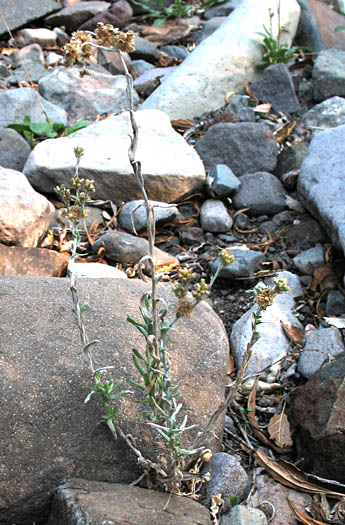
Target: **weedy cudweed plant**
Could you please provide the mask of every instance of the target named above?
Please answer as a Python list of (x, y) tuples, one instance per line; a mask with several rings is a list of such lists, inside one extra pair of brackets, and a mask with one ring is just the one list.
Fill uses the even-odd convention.
[(209, 460), (211, 456), (204, 445), (188, 449), (183, 447), (183, 434), (194, 426), (187, 426), (187, 417), (180, 418), (182, 403), (177, 401), (181, 394), (170, 373), (170, 362), (166, 347), (173, 326), (180, 317), (188, 317), (199, 302), (209, 295), (211, 288), (221, 269), (233, 261), (233, 256), (226, 250), (221, 251), (219, 268), (208, 285), (203, 279), (194, 286), (196, 274), (187, 269), (179, 269), (177, 282), (172, 289), (178, 299), (176, 312), (171, 320), (167, 321), (167, 306), (157, 294), (157, 286), (162, 274), (157, 274), (153, 252), (155, 237), (155, 225), (154, 210), (148, 198), (141, 170), (141, 163), (136, 158), (138, 138), (138, 129), (133, 108), (133, 80), (127, 68), (121, 52), (134, 50), (134, 40), (132, 31), (125, 33), (108, 24), (99, 23), (95, 32), (77, 32), (73, 34), (70, 43), (65, 46), (65, 65), (70, 66), (76, 61), (82, 62), (83, 67), (80, 74), (87, 74), (86, 61), (91, 55), (93, 47), (118, 52), (127, 81), (127, 96), (129, 116), (132, 130), (128, 158), (144, 199), (144, 206), (146, 211), (149, 252), (138, 264), (139, 272), (143, 279), (142, 269), (147, 263), (151, 272), (151, 289), (142, 296), (140, 303), (141, 323), (128, 314), (126, 319), (136, 327), (145, 339), (145, 352), (132, 349), (132, 358), (142, 382), (132, 381), (141, 393), (142, 413), (147, 423), (158, 435), (161, 452), (156, 463), (143, 457), (140, 451), (136, 448), (135, 441), (124, 434), (119, 423), (118, 415), (119, 409), (116, 400), (130, 392), (118, 390), (122, 382), (115, 383), (111, 380), (104, 381), (101, 375), (111, 367), (94, 370), (90, 347), (98, 341), (89, 342), (86, 335), (82, 314), (87, 305), (79, 306), (74, 266), (77, 248), (80, 238), (77, 225), (85, 212), (83, 206), (88, 190), (80, 191), (80, 186), (84, 181), (77, 176), (81, 157), (76, 151), (77, 167), (72, 184), (76, 189), (76, 201), (72, 207), (70, 203), (71, 196), (70, 191), (60, 187), (58, 191), (65, 203), (68, 217), (74, 221), (75, 226), (72, 231), (74, 240), (69, 268), (71, 283), (71, 291), (84, 351), (87, 355), (94, 380), (94, 385), (86, 401), (94, 394), (98, 394), (105, 408), (104, 417), (115, 439), (119, 433), (137, 456), (139, 462), (146, 472), (154, 471), (157, 485), (161, 485), (171, 492), (180, 493), (182, 485), (186, 478), (192, 481), (194, 495), (196, 482), (206, 481), (196, 470), (194, 475), (186, 472), (185, 456), (199, 455), (197, 462)]

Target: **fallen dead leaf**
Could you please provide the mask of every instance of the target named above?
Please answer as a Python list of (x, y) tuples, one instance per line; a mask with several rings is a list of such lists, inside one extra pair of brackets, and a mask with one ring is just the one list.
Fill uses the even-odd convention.
[(256, 106), (259, 104), (259, 101), (252, 91), (250, 86), (250, 82), (248, 82), (245, 86), (245, 90), (246, 92), (251, 98), (254, 102)]
[(227, 371), (227, 375), (229, 375), (235, 370), (234, 359), (232, 355), (230, 353), (229, 355)]
[(341, 499), (345, 498), (345, 494), (340, 493), (323, 488), (308, 482), (307, 477), (303, 472), (294, 465), (284, 460), (273, 460), (266, 455), (262, 450), (257, 450), (254, 454), (254, 456), (259, 465), (265, 468), (268, 473), (278, 482), (285, 486), (311, 494), (324, 494), (335, 499)]
[(267, 114), (270, 112), (272, 105), (273, 104), (268, 103), (264, 103), (262, 104), (257, 105), (253, 108), (254, 110), (254, 112), (265, 114)]
[(322, 292), (326, 288), (325, 283), (326, 280), (327, 287), (331, 287), (330, 284), (336, 282), (336, 276), (332, 267), (330, 264), (327, 264), (314, 270), (314, 281), (310, 284), (309, 288), (314, 291), (319, 285)]
[(268, 431), (271, 438), (279, 447), (286, 450), (290, 450), (293, 444), (291, 437), (290, 431), (290, 427), (288, 419), (283, 409), (280, 414), (275, 414), (271, 419), (268, 426)]
[(294, 504), (288, 496), (288, 501), (291, 507), (295, 513), (297, 520), (301, 523), (305, 525), (328, 525), (324, 522), (322, 522), (315, 520), (309, 516), (300, 511)]
[(304, 335), (301, 331), (297, 326), (289, 325), (286, 324), (282, 321), (280, 321), (282, 327), (286, 335), (291, 342), (295, 345), (299, 347), (301, 347), (304, 341)]
[(283, 143), (292, 133), (299, 119), (296, 118), (282, 126), (274, 132), (274, 135), (278, 144)]

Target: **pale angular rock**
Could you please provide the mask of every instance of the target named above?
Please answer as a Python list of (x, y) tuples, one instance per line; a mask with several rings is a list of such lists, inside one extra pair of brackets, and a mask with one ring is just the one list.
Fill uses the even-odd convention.
[(345, 138), (345, 125), (326, 130), (314, 135), (310, 144), (307, 155), (302, 164), (298, 181), (297, 190), (299, 198), (304, 206), (318, 219), (330, 237), (333, 243), (345, 251), (345, 227), (344, 184), (344, 164), (343, 149)]
[(81, 278), (122, 278), (127, 279), (126, 274), (122, 271), (112, 266), (106, 264), (96, 263), (75, 263), (74, 270), (76, 274), (78, 279)]
[(313, 248), (311, 248), (299, 254), (293, 258), (293, 262), (295, 266), (299, 269), (301, 273), (309, 275), (313, 275), (315, 269), (325, 264), (325, 260), (324, 251), (322, 245), (318, 245)]
[[(263, 252), (246, 249), (237, 249), (230, 246), (229, 249), (236, 259), (231, 264), (224, 267), (219, 274), (221, 278), (230, 280), (239, 277), (245, 277), (252, 276), (258, 269), (260, 264), (265, 258)], [(216, 271), (220, 263), (219, 257), (214, 261), (209, 264), (213, 272)]]
[[(59, 10), (61, 6), (53, 0), (30, 0), (29, 2), (26, 0), (16, 0), (14, 3), (13, 0), (1, 0), (1, 10), (5, 15), (7, 24), (10, 30), (13, 30), (37, 19), (39, 19), (55, 11)], [(0, 36), (9, 34), (7, 28), (2, 19), (0, 21)]]
[(83, 23), (97, 14), (107, 10), (111, 4), (104, 1), (82, 1), (61, 10), (59, 12), (49, 16), (45, 20), (48, 26), (65, 26), (68, 31), (74, 31)]
[(314, 330), (306, 336), (306, 341), (298, 362), (298, 370), (304, 377), (308, 379), (314, 375), (320, 368), (323, 364), (345, 351), (344, 345), (340, 331), (337, 329), (331, 328)]
[[(252, 346), (253, 350), (252, 357), (249, 364), (247, 375), (254, 374), (260, 370), (272, 364), (273, 362), (287, 354), (290, 350), (290, 343), (284, 333), (280, 323), (282, 320), (285, 324), (297, 326), (301, 328), (301, 324), (292, 312), (295, 306), (295, 302), (294, 298), (302, 294), (302, 290), (299, 279), (297, 276), (289, 272), (282, 272), (277, 274), (287, 279), (290, 290), (275, 297), (273, 305), (267, 308), (262, 317), (263, 323), (259, 325), (258, 330), (260, 335), (259, 340)], [(230, 339), (231, 351), (238, 369), (242, 366), (243, 358), (252, 335), (251, 320), (251, 312), (255, 311), (258, 306), (255, 305), (247, 312), (234, 324)]]
[[(79, 73), (79, 68), (68, 69), (63, 66), (59, 66), (39, 80), (39, 91), (44, 98), (61, 107), (67, 112), (69, 120), (72, 123), (78, 120), (88, 118), (94, 119), (99, 115), (106, 113), (117, 113), (124, 109), (127, 109), (126, 81), (125, 76), (121, 75), (115, 76), (94, 72), (90, 75), (84, 75), (82, 78)], [(138, 96), (134, 92), (134, 105), (139, 101)]]
[[(7, 446), (2, 448), (0, 489), (1, 499), (0, 522), (22, 525), (36, 521), (47, 522), (52, 493), (60, 483), (76, 475), (93, 479), (125, 484), (136, 480), (140, 472), (136, 459), (119, 437), (116, 445), (107, 426), (99, 422), (104, 410), (94, 396), (86, 405), (84, 400), (90, 391), (91, 383), (90, 373), (81, 350), (79, 333), (73, 314), (68, 280), (63, 278), (18, 277), (0, 277), (1, 343), (0, 361), (2, 370), (0, 388), (1, 440)], [(188, 422), (203, 427), (224, 399), (228, 350), (227, 338), (223, 325), (212, 309), (206, 304), (200, 304), (188, 320), (178, 320), (178, 329), (172, 331), (168, 348), (172, 364), (171, 374), (179, 383)], [(120, 279), (79, 279), (78, 287), (81, 300), (89, 303), (85, 318), (90, 338), (102, 341), (94, 355), (94, 367), (114, 365), (114, 380), (124, 379), (123, 388), (133, 391), (133, 385), (128, 381), (132, 377), (138, 380), (132, 361), (131, 348), (145, 349), (145, 341), (139, 332), (125, 320), (126, 312), (140, 321), (139, 304), (140, 296), (151, 287), (140, 280)], [(137, 445), (144, 453), (154, 458), (157, 448), (155, 442), (146, 443), (143, 436), (143, 422), (139, 419), (140, 405), (134, 401), (136, 396), (121, 398), (120, 417), (124, 432), (135, 436)], [(165, 300), (172, 315), (176, 306), (176, 299), (169, 286), (159, 284), (157, 295)], [(216, 452), (220, 445), (224, 421), (221, 417), (215, 431), (220, 440), (212, 438), (211, 447)], [(195, 435), (192, 429), (187, 445)]]
[(303, 115), (301, 121), (304, 125), (313, 129), (313, 127), (320, 128), (333, 128), (345, 124), (345, 99), (338, 96), (334, 96), (316, 105)]
[(0, 219), (0, 242), (13, 245), (19, 245), (25, 247), (35, 247), (41, 237), (47, 230), (52, 217), (55, 211), (54, 206), (43, 196), (35, 192), (23, 174), (14, 170), (2, 168), (0, 165), (0, 192), (1, 196)]
[[(260, 78), (255, 64), (260, 61), (262, 56), (261, 37), (256, 33), (262, 31), (263, 24), (269, 25), (269, 8), (276, 14), (277, 5), (275, 0), (261, 0), (259, 5), (251, 0), (244, 0), (241, 5), (234, 10), (220, 27), (191, 53), (178, 68), (142, 105), (141, 109), (160, 109), (166, 112), (171, 119), (184, 118), (192, 118), (220, 107), (224, 104), (225, 96), (229, 91), (239, 92), (247, 82)], [(285, 0), (281, 4), (281, 23), (284, 27), (284, 42), (291, 44), (297, 28), (299, 18), (300, 8), (296, 0)], [(277, 27), (273, 24), (275, 32)]]
[(45, 28), (26, 28), (22, 29), (16, 33), (16, 39), (19, 47), (24, 47), (31, 44), (38, 44), (43, 48), (56, 46), (57, 42), (57, 34), (53, 31), (49, 30)]
[(222, 525), (267, 525), (267, 519), (265, 515), (261, 510), (254, 508), (248, 507), (244, 505), (236, 505), (229, 514), (223, 516), (222, 521)]
[[(0, 90), (0, 126), (6, 127), (10, 124), (15, 123), (23, 124), (24, 116), (29, 115), (31, 119), (31, 122), (45, 122), (45, 117), (32, 88), (20, 88), (13, 90)], [(67, 124), (67, 116), (65, 111), (61, 108), (53, 104), (46, 100), (37, 93), (37, 95), (40, 99), (49, 117), (52, 121), (64, 124)]]
[(74, 478), (59, 488), (54, 500), (51, 514), (47, 525), (75, 525), (82, 517), (90, 523), (97, 525), (108, 523), (129, 523), (133, 525), (210, 525), (209, 511), (191, 498), (182, 498), (173, 494), (169, 499), (169, 495), (156, 491), (119, 484), (90, 481)]
[(228, 231), (231, 229), (233, 222), (223, 202), (219, 200), (213, 199), (207, 199), (202, 205), (200, 211), (200, 219), (201, 227), (206, 231), (211, 232), (215, 232), (219, 233)]
[[(110, 199), (117, 204), (128, 201), (143, 198), (128, 159), (128, 150), (132, 133), (128, 113), (122, 113), (94, 124), (65, 138), (61, 138), (43, 142), (37, 145), (31, 154), (25, 166), (24, 171), (33, 186), (43, 192), (50, 193), (55, 186), (62, 183), (69, 187), (75, 168), (74, 146), (84, 146), (85, 153), (82, 159), (80, 170), (81, 176), (95, 180), (96, 192), (95, 197), (101, 199)], [(165, 202), (170, 202), (201, 188), (206, 178), (203, 164), (194, 149), (171, 127), (169, 119), (162, 111), (142, 111), (136, 113), (139, 130), (139, 137), (137, 157), (141, 161), (146, 190), (150, 199)]]

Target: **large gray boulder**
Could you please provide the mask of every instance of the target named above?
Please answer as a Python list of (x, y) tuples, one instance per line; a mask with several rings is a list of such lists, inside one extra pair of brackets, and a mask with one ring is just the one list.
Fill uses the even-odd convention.
[[(39, 19), (57, 10), (61, 9), (61, 5), (53, 0), (29, 0), (31, 1), (23, 0), (1, 0), (0, 5), (1, 10), (6, 18), (7, 25), (11, 31), (37, 19)], [(4, 22), (0, 17), (0, 36), (7, 35), (8, 31)]]
[[(0, 277), (1, 344), (0, 425), (1, 474), (0, 479), (0, 523), (22, 525), (46, 521), (53, 490), (66, 479), (76, 476), (89, 480), (128, 483), (136, 480), (140, 472), (135, 458), (121, 439), (115, 443), (106, 425), (100, 423), (103, 410), (95, 396), (85, 405), (84, 400), (90, 391), (91, 375), (81, 351), (79, 334), (73, 314), (68, 281), (64, 279), (33, 277)], [(206, 303), (200, 304), (189, 319), (177, 321), (168, 348), (172, 366), (172, 376), (180, 382), (184, 412), (188, 414), (189, 423), (202, 428), (224, 399), (228, 345), (226, 333), (220, 320), (210, 307)], [(132, 347), (143, 350), (145, 341), (136, 329), (124, 319), (127, 312), (140, 321), (139, 300), (143, 292), (150, 289), (149, 284), (138, 280), (118, 279), (81, 279), (78, 285), (82, 302), (88, 301), (89, 305), (85, 318), (90, 340), (98, 339), (100, 343), (94, 353), (94, 367), (115, 365), (112, 373), (115, 380), (123, 379), (123, 389), (135, 390), (129, 378), (137, 378), (132, 360)], [(139, 419), (140, 405), (131, 397), (121, 398), (120, 419), (124, 432), (135, 436), (138, 447), (153, 458), (158, 449), (152, 438), (146, 442), (147, 434), (143, 421)], [(177, 300), (168, 285), (158, 285), (158, 295), (166, 300), (170, 313)], [(214, 433), (220, 438), (224, 421), (220, 417)], [(221, 441), (212, 437), (209, 443), (214, 451), (219, 448)], [(195, 429), (189, 432), (189, 439), (195, 436)]]
[(345, 250), (345, 217), (344, 194), (345, 190), (344, 171), (344, 153), (345, 125), (343, 125), (314, 134), (306, 156), (301, 166), (297, 189), (299, 198), (304, 206), (318, 219), (335, 245)]
[[(192, 118), (218, 108), (224, 104), (226, 93), (233, 91), (240, 91), (248, 81), (258, 79), (260, 75), (256, 66), (262, 57), (262, 37), (256, 33), (263, 31), (263, 25), (269, 26), (269, 8), (274, 13), (273, 26), (274, 35), (277, 36), (277, 5), (276, 0), (261, 0), (257, 3), (250, 0), (244, 0), (241, 5), (234, 10), (214, 33), (206, 39), (192, 52), (169, 78), (150, 95), (142, 105), (141, 109), (160, 109), (166, 112), (171, 119), (186, 118)], [(291, 44), (297, 29), (299, 18), (300, 8), (296, 0), (285, 0), (281, 2), (280, 17), (280, 22), (284, 29), (282, 36), (282, 43)]]
[[(33, 186), (44, 193), (50, 193), (55, 186), (62, 183), (69, 186), (75, 169), (74, 147), (82, 146), (85, 151), (80, 167), (80, 176), (95, 180), (96, 189), (95, 198), (110, 199), (117, 204), (130, 200), (141, 199), (142, 195), (136, 179), (133, 174), (128, 158), (128, 150), (132, 133), (128, 113), (124, 112), (96, 123), (67, 137), (44, 141), (36, 146), (32, 152), (24, 168), (24, 172)], [(137, 160), (141, 161), (146, 190), (150, 199), (165, 202), (171, 202), (189, 193), (200, 189), (206, 178), (204, 166), (196, 151), (171, 127), (169, 119), (163, 112), (151, 110), (136, 113), (139, 130)]]

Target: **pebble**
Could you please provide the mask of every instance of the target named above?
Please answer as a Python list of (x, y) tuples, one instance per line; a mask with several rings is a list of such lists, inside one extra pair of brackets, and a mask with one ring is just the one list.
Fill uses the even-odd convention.
[(233, 198), (233, 204), (235, 209), (250, 208), (247, 212), (249, 216), (257, 216), (265, 214), (270, 216), (283, 211), (286, 207), (286, 191), (279, 179), (270, 173), (264, 172), (257, 172), (255, 173), (242, 175), (240, 178), (241, 186)]
[[(252, 250), (244, 249), (237, 249), (230, 246), (231, 252), (235, 258), (233, 262), (229, 265), (223, 268), (220, 273), (220, 277), (224, 279), (233, 279), (237, 277), (248, 277), (254, 274), (258, 270), (259, 264), (266, 258), (262, 252)], [(210, 263), (210, 267), (213, 273), (217, 270), (219, 263), (219, 259)]]
[(206, 184), (214, 195), (221, 198), (228, 197), (234, 194), (240, 188), (241, 184), (240, 180), (236, 177), (232, 171), (227, 165), (222, 164), (218, 164), (213, 166), (210, 171), (206, 180)]
[(229, 231), (231, 229), (233, 222), (225, 206), (222, 201), (213, 199), (207, 199), (202, 205), (200, 211), (200, 220), (201, 226), (206, 232), (220, 233)]
[(326, 303), (325, 312), (327, 316), (341, 316), (345, 314), (345, 297), (340, 291), (336, 290), (330, 290), (327, 297)]
[[(144, 200), (136, 200), (125, 203), (119, 214), (118, 218), (120, 226), (131, 233), (139, 232), (147, 228), (147, 222), (146, 209), (143, 204), (144, 204)], [(166, 203), (155, 201), (150, 201), (150, 203), (154, 208), (155, 225), (159, 225), (170, 220), (173, 220), (178, 214), (178, 207)], [(132, 227), (132, 218), (135, 230), (135, 232)], [(132, 213), (136, 208), (136, 212)]]
[(223, 525), (267, 525), (267, 519), (265, 515), (261, 510), (245, 506), (246, 505), (236, 505), (227, 515), (223, 515), (221, 523)]
[(293, 258), (293, 262), (296, 268), (303, 274), (309, 275), (313, 275), (315, 269), (325, 264), (324, 249), (320, 244), (305, 251)]
[(245, 471), (237, 459), (233, 456), (224, 452), (219, 452), (214, 454), (209, 462), (204, 464), (201, 470), (202, 474), (210, 473), (212, 479), (205, 485), (205, 493), (204, 504), (209, 507), (212, 497), (220, 493), (224, 503), (223, 509), (225, 513), (230, 507), (230, 498), (232, 494), (236, 495), (239, 503), (246, 497), (248, 486), (248, 477)]
[(308, 379), (314, 375), (324, 363), (345, 351), (344, 345), (339, 329), (328, 328), (326, 329), (320, 329), (313, 331), (307, 335), (304, 347), (298, 362), (298, 371), (304, 378)]

